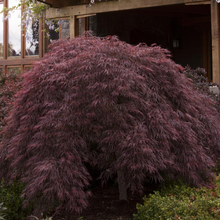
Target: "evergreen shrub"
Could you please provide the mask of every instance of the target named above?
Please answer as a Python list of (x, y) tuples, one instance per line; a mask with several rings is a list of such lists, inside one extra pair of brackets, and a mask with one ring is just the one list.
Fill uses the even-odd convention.
[(0, 203), (0, 220), (5, 220), (4, 216), (5, 217), (4, 211), (7, 209), (3, 206), (3, 203)]
[[(196, 90), (200, 93), (206, 94), (208, 96), (214, 101), (217, 108), (220, 113), (220, 107), (219, 96), (210, 91), (209, 87), (212, 86), (217, 86), (220, 90), (220, 86), (216, 83), (210, 82), (206, 76), (206, 72), (205, 69), (199, 67), (195, 69), (193, 69), (188, 66), (186, 66), (183, 72), (186, 76), (188, 78), (192, 81), (194, 86)], [(218, 108), (217, 106), (218, 104)]]
[(160, 191), (155, 191), (155, 193), (143, 198), (144, 202), (143, 204), (137, 204), (137, 214), (134, 214), (134, 220), (197, 220), (216, 220), (220, 219), (220, 175), (217, 178), (215, 187), (213, 189), (202, 187), (204, 188), (200, 188), (190, 187), (180, 182), (171, 184), (167, 184), (162, 187)]
[[(5, 220), (21, 220), (26, 218), (31, 212), (33, 208), (33, 207), (30, 202), (29, 205), (26, 206), (26, 208), (23, 208), (22, 205), (24, 201), (24, 198), (21, 197), (24, 186), (23, 184), (17, 181), (15, 181), (9, 186), (7, 186), (3, 178), (0, 184), (0, 202), (3, 203), (4, 208), (5, 208), (2, 212), (4, 215)], [(1, 215), (1, 211), (0, 213)]]

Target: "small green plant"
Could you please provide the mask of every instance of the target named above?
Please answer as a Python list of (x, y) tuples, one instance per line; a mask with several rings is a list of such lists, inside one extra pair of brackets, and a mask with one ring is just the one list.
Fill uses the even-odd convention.
[(35, 216), (31, 215), (30, 217), (29, 215), (29, 218), (33, 218), (37, 220), (41, 220), (39, 219), (44, 220), (52, 220), (52, 217), (47, 217), (46, 215), (46, 217), (42, 219), (43, 218), (39, 218)]
[(4, 212), (6, 209), (7, 208), (3, 207), (3, 203), (4, 202), (0, 203), (0, 220), (5, 220), (5, 219), (4, 216), (5, 218)]
[[(22, 192), (24, 188), (23, 184), (22, 184), (19, 182), (15, 181), (9, 186), (7, 186), (4, 180), (4, 178), (1, 182), (0, 187), (0, 199), (1, 203), (3, 203), (5, 208), (4, 208), (3, 212), (5, 215), (5, 219), (8, 220), (21, 220), (31, 213), (32, 209), (32, 205), (31, 204), (27, 205), (27, 207), (23, 209), (22, 206), (22, 204), (24, 200), (24, 198), (21, 198)], [(1, 210), (0, 212), (0, 217), (1, 215)]]
[(216, 220), (220, 219), (220, 177), (217, 177), (216, 182), (216, 187), (212, 189), (204, 188), (199, 188), (189, 187), (182, 183), (171, 184), (169, 185), (163, 186), (161, 190), (149, 195), (149, 197), (144, 196), (144, 205), (137, 204), (137, 214), (134, 214), (134, 220), (194, 220)]

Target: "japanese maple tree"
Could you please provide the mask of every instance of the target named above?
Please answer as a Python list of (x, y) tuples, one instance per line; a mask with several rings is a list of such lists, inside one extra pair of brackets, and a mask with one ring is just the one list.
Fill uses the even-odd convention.
[(12, 103), (14, 102), (15, 95), (19, 90), (21, 86), (20, 85), (22, 80), (22, 76), (18, 74), (14, 73), (11, 73), (6, 75), (2, 73), (0, 73), (0, 142), (2, 137), (1, 132), (6, 124), (6, 119), (8, 116), (8, 114), (12, 107)]
[[(144, 180), (162, 181), (166, 179), (180, 179), (196, 186), (210, 185), (214, 175), (212, 169), (218, 162), (220, 151), (220, 126), (219, 115), (212, 100), (206, 95), (196, 91), (190, 81), (185, 75), (180, 73), (184, 69), (172, 61), (168, 51), (157, 46), (149, 47), (144, 44), (133, 46), (119, 40), (114, 35), (103, 38), (88, 36), (69, 40), (65, 39), (53, 42), (49, 51), (41, 61), (37, 63), (34, 68), (24, 75), (22, 90), (19, 92), (8, 122), (0, 148), (0, 161), (1, 169), (7, 170), (5, 177), (9, 180), (18, 179), (25, 184), (24, 194), (27, 202), (34, 199), (37, 210), (47, 210), (51, 207), (56, 206), (56, 211), (62, 209), (79, 212), (88, 205), (89, 187), (91, 176), (86, 165), (99, 167), (100, 178), (104, 181), (117, 175), (120, 190), (142, 191)], [(126, 199), (126, 192), (121, 192), (122, 199)]]

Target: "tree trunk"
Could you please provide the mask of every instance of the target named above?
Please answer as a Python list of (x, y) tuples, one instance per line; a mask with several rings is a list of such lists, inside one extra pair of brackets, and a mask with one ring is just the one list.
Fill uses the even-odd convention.
[(124, 175), (124, 171), (120, 170), (118, 171), (117, 172), (118, 178), (118, 182), (119, 196), (119, 200), (123, 200), (127, 201), (127, 189)]

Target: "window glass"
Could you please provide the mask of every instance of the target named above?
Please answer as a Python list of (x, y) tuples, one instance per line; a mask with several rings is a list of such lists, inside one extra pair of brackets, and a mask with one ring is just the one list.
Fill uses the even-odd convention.
[(4, 68), (0, 67), (0, 77), (3, 73), (3, 69)]
[[(8, 55), (11, 56), (20, 56), (21, 54), (21, 9), (19, 8), (17, 9), (12, 11), (8, 17)], [(15, 0), (9, 0), (9, 6), (10, 8), (17, 5), (19, 1)]]
[(68, 38), (70, 35), (70, 20), (69, 19), (65, 19), (60, 21), (61, 25), (61, 39), (66, 38)]
[(39, 55), (39, 21), (34, 21), (33, 19), (29, 19), (29, 24), (26, 31), (26, 42), (25, 55)]
[(45, 37), (45, 52), (49, 51), (48, 50), (48, 47), (51, 42), (51, 41), (56, 40), (60, 39), (59, 38), (59, 31), (56, 30), (59, 29), (59, 22), (57, 21), (49, 21), (47, 24), (45, 30), (46, 28)]
[[(3, 56), (3, 15), (1, 12), (0, 17), (0, 58), (4, 57)], [(0, 12), (3, 8), (3, 4), (2, 3), (4, 2), (0, 3)]]
[(21, 74), (21, 68), (19, 67), (8, 67), (8, 72), (7, 73), (8, 75)]
[(29, 71), (31, 68), (32, 70), (32, 66), (28, 65), (27, 65), (25, 66), (24, 67), (24, 71), (25, 73)]

